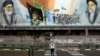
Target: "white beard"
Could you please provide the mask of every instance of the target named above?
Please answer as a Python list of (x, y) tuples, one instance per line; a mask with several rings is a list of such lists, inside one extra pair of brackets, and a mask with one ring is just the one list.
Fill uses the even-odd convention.
[(12, 12), (5, 12), (6, 15), (12, 15)]
[(13, 13), (13, 11), (8, 12), (8, 11), (5, 10), (5, 14), (8, 15), (12, 15)]
[(93, 13), (95, 12), (91, 9), (88, 9), (89, 13)]

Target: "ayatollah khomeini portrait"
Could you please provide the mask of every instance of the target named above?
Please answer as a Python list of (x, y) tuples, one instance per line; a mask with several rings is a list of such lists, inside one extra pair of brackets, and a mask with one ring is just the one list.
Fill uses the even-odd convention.
[(87, 0), (87, 8), (85, 13), (83, 13), (80, 19), (80, 23), (83, 25), (91, 25), (100, 24), (100, 8), (98, 8), (98, 4), (96, 0)]
[(5, 0), (2, 5), (1, 7), (2, 11), (1, 9), (2, 12), (0, 14), (0, 25), (7, 26), (11, 26), (23, 23), (24, 22), (26, 22), (22, 19), (23, 18), (15, 13), (15, 8), (14, 4), (12, 0)]

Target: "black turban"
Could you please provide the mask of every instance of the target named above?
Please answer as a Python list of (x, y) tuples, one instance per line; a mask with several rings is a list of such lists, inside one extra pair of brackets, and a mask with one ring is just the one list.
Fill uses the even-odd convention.
[(97, 7), (97, 1), (95, 0), (87, 0), (87, 5), (89, 1), (92, 1)]

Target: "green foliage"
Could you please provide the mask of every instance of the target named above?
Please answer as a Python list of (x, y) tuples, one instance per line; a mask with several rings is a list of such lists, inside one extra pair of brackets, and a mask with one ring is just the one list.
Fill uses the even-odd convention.
[(51, 36), (50, 38), (50, 33), (48, 32), (46, 32), (42, 34), (45, 38), (45, 40), (50, 40)]
[(42, 35), (38, 32), (33, 32), (31, 36), (35, 39), (40, 37)]
[(95, 45), (96, 49), (100, 48), (100, 45)]
[(43, 7), (40, 3), (36, 2), (35, 3), (35, 7), (41, 9), (43, 9)]

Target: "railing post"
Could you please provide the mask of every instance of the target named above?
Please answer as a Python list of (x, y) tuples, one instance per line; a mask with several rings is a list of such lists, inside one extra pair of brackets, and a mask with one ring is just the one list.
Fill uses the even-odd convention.
[(86, 27), (85, 31), (86, 39), (89, 35), (89, 33), (87, 28)]

